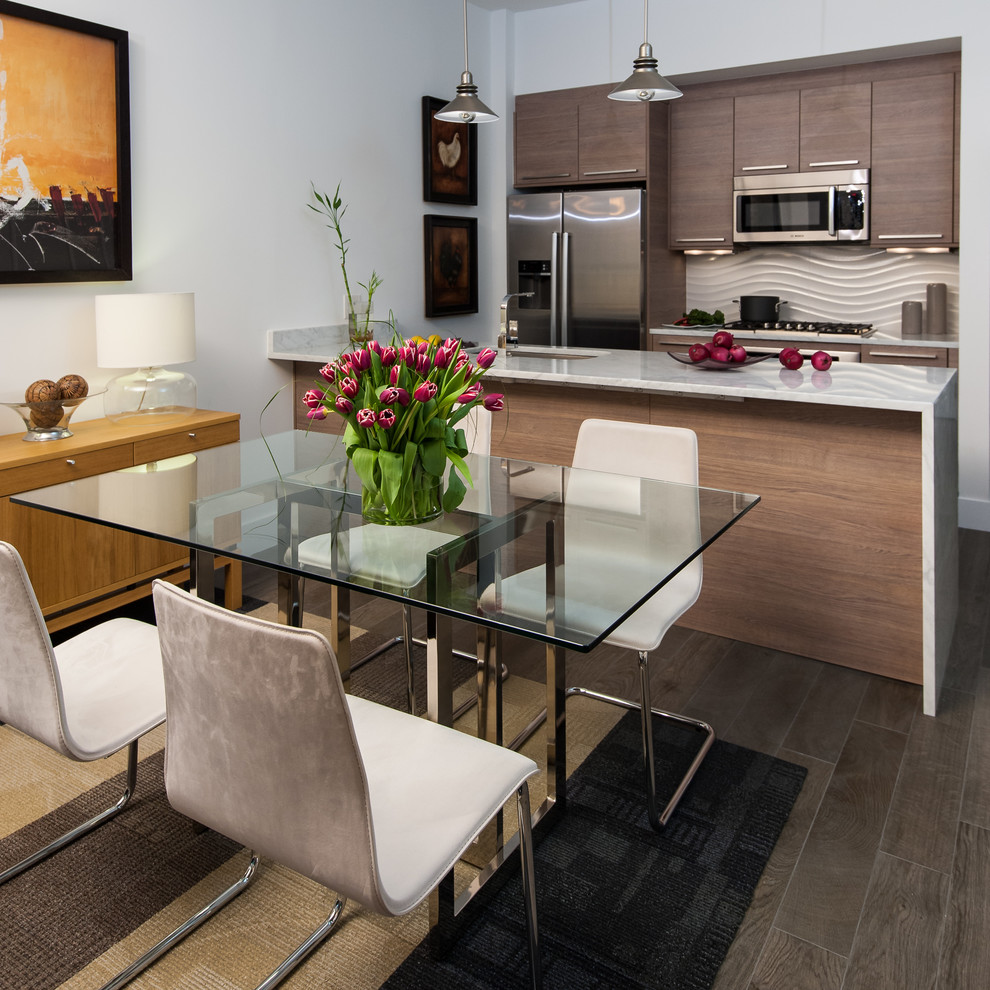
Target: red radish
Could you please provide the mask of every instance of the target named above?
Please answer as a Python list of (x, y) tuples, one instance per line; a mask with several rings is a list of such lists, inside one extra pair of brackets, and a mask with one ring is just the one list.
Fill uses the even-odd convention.
[(794, 370), (799, 369), (803, 364), (804, 360), (802, 355), (794, 348), (786, 348), (779, 353), (779, 362), (786, 368)]
[(816, 351), (811, 358), (811, 362), (814, 368), (819, 371), (827, 371), (830, 367), (832, 363), (832, 359), (831, 355), (823, 351)]
[(730, 357), (733, 362), (742, 363), (746, 361), (748, 355), (746, 349), (741, 345), (735, 344), (729, 348)]
[(730, 352), (726, 347), (716, 346), (712, 348), (710, 356), (712, 360), (727, 364), (730, 360)]
[(697, 343), (690, 346), (688, 354), (692, 362), (699, 362), (709, 358), (709, 353), (708, 348), (703, 344)]
[(730, 348), (733, 344), (734, 339), (732, 334), (726, 330), (719, 330), (714, 334), (712, 339), (715, 346)]

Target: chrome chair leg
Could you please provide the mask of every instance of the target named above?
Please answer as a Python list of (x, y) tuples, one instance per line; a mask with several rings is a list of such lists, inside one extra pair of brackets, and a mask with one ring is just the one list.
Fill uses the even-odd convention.
[[(578, 695), (591, 698), (631, 710), (640, 710), (642, 718), (643, 767), (646, 780), (648, 815), (651, 825), (659, 832), (666, 825), (715, 740), (716, 734), (711, 725), (703, 721), (652, 707), (648, 665), (649, 655), (646, 651), (639, 651), (639, 658), (642, 702), (637, 703), (580, 687), (572, 687), (567, 690), (567, 696)], [(689, 727), (704, 733), (704, 738), (694, 758), (662, 812), (658, 812), (658, 807), (655, 770), (653, 759), (653, 730), (651, 714)]]
[(539, 990), (542, 986), (542, 969), (537, 919), (537, 909), (534, 860), (528, 785), (523, 784), (517, 792), (517, 809), (519, 828), (519, 843), (522, 884), (527, 931), (532, 990)]
[(173, 931), (103, 986), (102, 990), (119, 990), (141, 973), (166, 952), (214, 915), (223, 907), (246, 889), (255, 876), (260, 858), (252, 852), (250, 860), (244, 874), (217, 897)]
[(337, 898), (331, 912), (322, 924), (316, 929), (263, 981), (258, 986), (255, 990), (271, 990), (278, 985), (317, 948), (328, 938), (340, 916), (346, 903), (346, 898)]
[(128, 804), (136, 788), (136, 783), (138, 756), (138, 743), (135, 739), (128, 745), (128, 758), (125, 789), (119, 799), (111, 806), (60, 837), (15, 865), (0, 873), (0, 885), (13, 878), (59, 850), (92, 831), (97, 827), (114, 817)]

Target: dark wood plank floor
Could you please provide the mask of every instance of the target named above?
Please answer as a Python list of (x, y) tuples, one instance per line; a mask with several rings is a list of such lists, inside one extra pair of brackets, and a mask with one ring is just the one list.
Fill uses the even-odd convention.
[[(960, 611), (946, 685), (936, 719), (921, 714), (921, 688), (810, 660), (675, 627), (651, 660), (655, 703), (711, 722), (722, 738), (807, 766), (809, 776), (716, 982), (715, 990), (969, 990), (990, 987), (990, 665), (987, 637), (990, 620), (990, 533), (960, 531)], [(634, 656), (603, 648), (588, 657), (569, 657), (569, 681), (635, 698), (637, 675)], [(386, 636), (398, 632), (397, 607), (367, 601), (355, 605), (353, 620)], [(509, 667), (530, 675), (543, 668), (538, 645), (512, 639), (507, 650)], [(246, 592), (269, 598), (270, 578), (260, 572), (246, 575)], [(470, 630), (464, 629), (465, 645), (472, 646)]]

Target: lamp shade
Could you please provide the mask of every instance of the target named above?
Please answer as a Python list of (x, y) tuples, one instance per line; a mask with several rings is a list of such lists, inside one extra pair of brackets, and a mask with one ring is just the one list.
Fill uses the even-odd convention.
[(107, 368), (155, 367), (194, 361), (196, 356), (194, 293), (144, 293), (95, 296), (97, 348), (97, 366)]

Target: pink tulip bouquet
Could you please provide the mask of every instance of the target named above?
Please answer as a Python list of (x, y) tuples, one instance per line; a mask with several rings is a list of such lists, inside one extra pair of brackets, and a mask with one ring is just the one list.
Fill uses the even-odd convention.
[[(449, 338), (441, 343), (397, 338), (391, 346), (372, 340), (321, 368), (321, 383), (302, 397), (311, 419), (320, 420), (332, 412), (347, 420), (343, 436), (346, 451), (363, 485), (363, 510), (366, 517), (381, 523), (406, 524), (424, 521), (459, 506), (472, 479), (464, 458), (468, 452), (464, 430), (457, 425), (477, 403), (494, 412), (503, 409), (503, 395), (483, 393), (480, 380), (497, 355), (494, 350), (483, 348), (473, 366), (458, 339)], [(449, 461), (451, 466), (445, 487), (442, 481)]]

